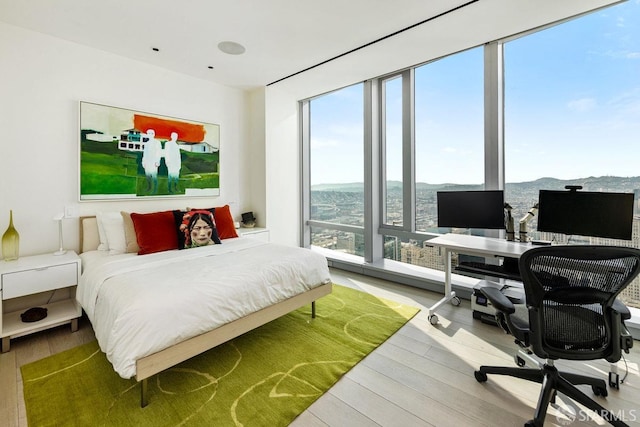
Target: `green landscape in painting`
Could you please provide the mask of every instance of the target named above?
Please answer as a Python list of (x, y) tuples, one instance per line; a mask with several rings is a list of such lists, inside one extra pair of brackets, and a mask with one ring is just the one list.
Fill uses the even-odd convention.
[(158, 169), (158, 185), (155, 193), (148, 189), (144, 170), (141, 164), (142, 152), (119, 150), (117, 141), (109, 142), (98, 142), (86, 139), (87, 131), (83, 131), (81, 139), (80, 167), (80, 196), (97, 196), (106, 195), (113, 197), (118, 195), (127, 196), (168, 196), (185, 195), (185, 189), (219, 189), (219, 152), (209, 153), (197, 153), (181, 150), (181, 157), (182, 161), (177, 191), (169, 192), (167, 169), (163, 158)]

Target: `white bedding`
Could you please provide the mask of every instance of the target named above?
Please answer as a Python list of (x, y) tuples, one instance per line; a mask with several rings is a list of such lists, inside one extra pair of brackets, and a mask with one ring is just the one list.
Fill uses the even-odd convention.
[(82, 254), (83, 271), (77, 293), (77, 298), (91, 321), (100, 347), (121, 377), (128, 378), (135, 376), (136, 360), (318, 286), (331, 281), (325, 257), (307, 249), (271, 244), (248, 238), (224, 239), (223, 244), (185, 250), (176, 250), (138, 256), (134, 254), (106, 255), (98, 250)]

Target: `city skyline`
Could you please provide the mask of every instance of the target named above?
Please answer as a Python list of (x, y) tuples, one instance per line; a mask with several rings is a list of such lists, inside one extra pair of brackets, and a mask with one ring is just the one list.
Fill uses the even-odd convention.
[[(311, 208), (311, 216), (314, 220), (359, 226), (364, 226), (364, 200), (361, 185), (355, 184), (324, 184), (312, 189)], [(584, 182), (587, 186), (585, 191), (591, 191), (595, 188), (621, 188), (636, 195), (631, 240), (622, 240), (598, 237), (564, 235), (560, 233), (538, 232), (535, 217), (527, 224), (528, 238), (553, 241), (562, 244), (597, 244), (640, 247), (640, 208), (638, 204), (640, 193), (640, 177), (629, 179), (612, 177), (591, 178)], [(385, 236), (384, 258), (438, 270), (444, 270), (444, 260), (441, 252), (428, 245), (429, 236), (417, 234), (413, 238), (405, 239)], [(437, 228), (437, 207), (435, 195), (437, 188), (424, 186), (418, 191), (416, 205), (416, 231), (434, 233), (482, 233), (482, 230)], [(312, 227), (312, 245), (364, 257), (364, 238), (362, 233), (334, 230)], [(511, 204), (522, 207), (520, 213), (515, 216), (515, 238), (520, 239), (518, 219), (531, 207), (530, 198), (536, 198), (539, 183), (543, 183), (546, 189), (561, 189), (572, 181), (550, 179), (511, 185), (515, 187)], [(621, 294), (621, 298), (629, 305), (640, 308), (640, 276)], [(388, 205), (394, 213), (400, 201), (399, 195), (394, 191)], [(454, 256), (453, 264), (457, 265), (458, 257)]]

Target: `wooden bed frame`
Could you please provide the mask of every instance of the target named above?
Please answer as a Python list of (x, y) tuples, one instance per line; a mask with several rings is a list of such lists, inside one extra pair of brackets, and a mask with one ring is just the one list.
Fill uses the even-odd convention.
[[(145, 407), (148, 403), (147, 388), (147, 380), (152, 376), (206, 351), (304, 306), (310, 303), (312, 308), (311, 318), (315, 318), (315, 301), (320, 298), (331, 293), (333, 284), (327, 283), (251, 314), (210, 331), (184, 341), (140, 359), (136, 360), (136, 380), (141, 383), (141, 407)], [(97, 249), (99, 242), (96, 217), (80, 217), (80, 252)]]

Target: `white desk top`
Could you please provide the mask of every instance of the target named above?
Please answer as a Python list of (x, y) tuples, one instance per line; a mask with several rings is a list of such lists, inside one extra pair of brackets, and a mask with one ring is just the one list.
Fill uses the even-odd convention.
[(531, 243), (512, 242), (505, 239), (492, 238), (480, 236), (466, 235), (449, 233), (430, 240), (425, 244), (433, 246), (439, 246), (454, 251), (458, 251), (467, 254), (477, 254), (483, 256), (489, 255), (515, 258), (519, 258), (524, 252), (533, 247)]

